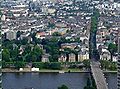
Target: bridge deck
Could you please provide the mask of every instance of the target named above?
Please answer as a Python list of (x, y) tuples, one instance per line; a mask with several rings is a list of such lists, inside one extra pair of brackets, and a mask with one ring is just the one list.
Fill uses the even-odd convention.
[(96, 83), (97, 87), (97, 89), (108, 89), (108, 87), (103, 73), (99, 66), (100, 66), (100, 63), (98, 62), (91, 62), (91, 70)]

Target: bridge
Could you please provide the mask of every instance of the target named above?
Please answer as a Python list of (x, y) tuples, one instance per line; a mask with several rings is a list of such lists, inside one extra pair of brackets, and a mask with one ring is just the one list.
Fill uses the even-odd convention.
[(91, 64), (91, 71), (96, 83), (97, 89), (108, 89), (108, 87), (103, 73), (101, 69), (100, 68), (100, 64), (101, 63), (97, 62), (92, 61)]

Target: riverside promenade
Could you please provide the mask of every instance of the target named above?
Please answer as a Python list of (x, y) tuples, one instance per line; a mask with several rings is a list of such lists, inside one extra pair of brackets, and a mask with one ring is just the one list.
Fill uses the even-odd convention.
[[(63, 71), (64, 73), (68, 73), (70, 71), (72, 73), (90, 73), (91, 71), (82, 70), (78, 69), (71, 69), (57, 70), (45, 69), (41, 69), (38, 71), (31, 71), (28, 69), (29, 70), (18, 71), (20, 70), (5, 68), (7, 69), (2, 69), (2, 72), (5, 73), (12, 73), (16, 72), (20, 73), (18, 72), (22, 73), (21, 72), (25, 73), (30, 72), (37, 72), (41, 73), (44, 72), (42, 73), (46, 72), (50, 73), (48, 72), (55, 73), (59, 73), (59, 71)], [(117, 71), (112, 71), (111, 71), (106, 70), (101, 72), (105, 73), (117, 73)]]

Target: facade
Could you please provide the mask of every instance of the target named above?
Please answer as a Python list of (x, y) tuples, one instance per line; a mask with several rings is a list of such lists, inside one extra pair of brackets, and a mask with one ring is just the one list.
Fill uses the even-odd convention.
[(113, 0), (109, 0), (109, 2), (113, 3), (115, 1)]
[(2, 59), (2, 51), (1, 46), (2, 42), (1, 41), (1, 36), (0, 38), (0, 63), (1, 61), (0, 66), (0, 89), (2, 89), (2, 61), (1, 63)]
[(70, 55), (69, 53), (69, 62), (75, 62), (76, 61), (75, 58), (75, 54), (71, 53)]
[(89, 58), (89, 53), (82, 54), (84, 53), (80, 52), (78, 54), (78, 62), (85, 61), (83, 60), (88, 60)]
[(11, 40), (16, 39), (16, 32), (12, 30), (11, 30), (7, 32), (6, 35), (6, 39)]
[(118, 39), (118, 67), (117, 80), (117, 89), (120, 89), (120, 36)]
[(67, 55), (60, 55), (60, 57), (58, 59), (59, 62), (66, 62), (67, 57), (65, 56)]
[(120, 53), (120, 36), (118, 39), (118, 53)]
[(42, 55), (42, 60), (40, 61), (45, 62), (49, 62), (49, 56), (51, 55), (47, 54), (43, 54), (45, 55)]

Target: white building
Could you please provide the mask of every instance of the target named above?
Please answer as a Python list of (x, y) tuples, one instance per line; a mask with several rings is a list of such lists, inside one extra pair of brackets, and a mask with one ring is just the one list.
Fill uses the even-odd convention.
[(45, 55), (42, 55), (42, 60), (40, 61), (45, 62), (49, 62), (49, 56), (51, 55), (47, 54), (43, 54)]
[(71, 53), (70, 55), (69, 53), (69, 62), (75, 62), (76, 61), (75, 58), (75, 54)]
[(16, 32), (12, 30), (10, 30), (6, 32), (6, 39), (11, 40), (16, 39)]
[(4, 21), (6, 20), (6, 16), (4, 15), (2, 15), (1, 20)]

